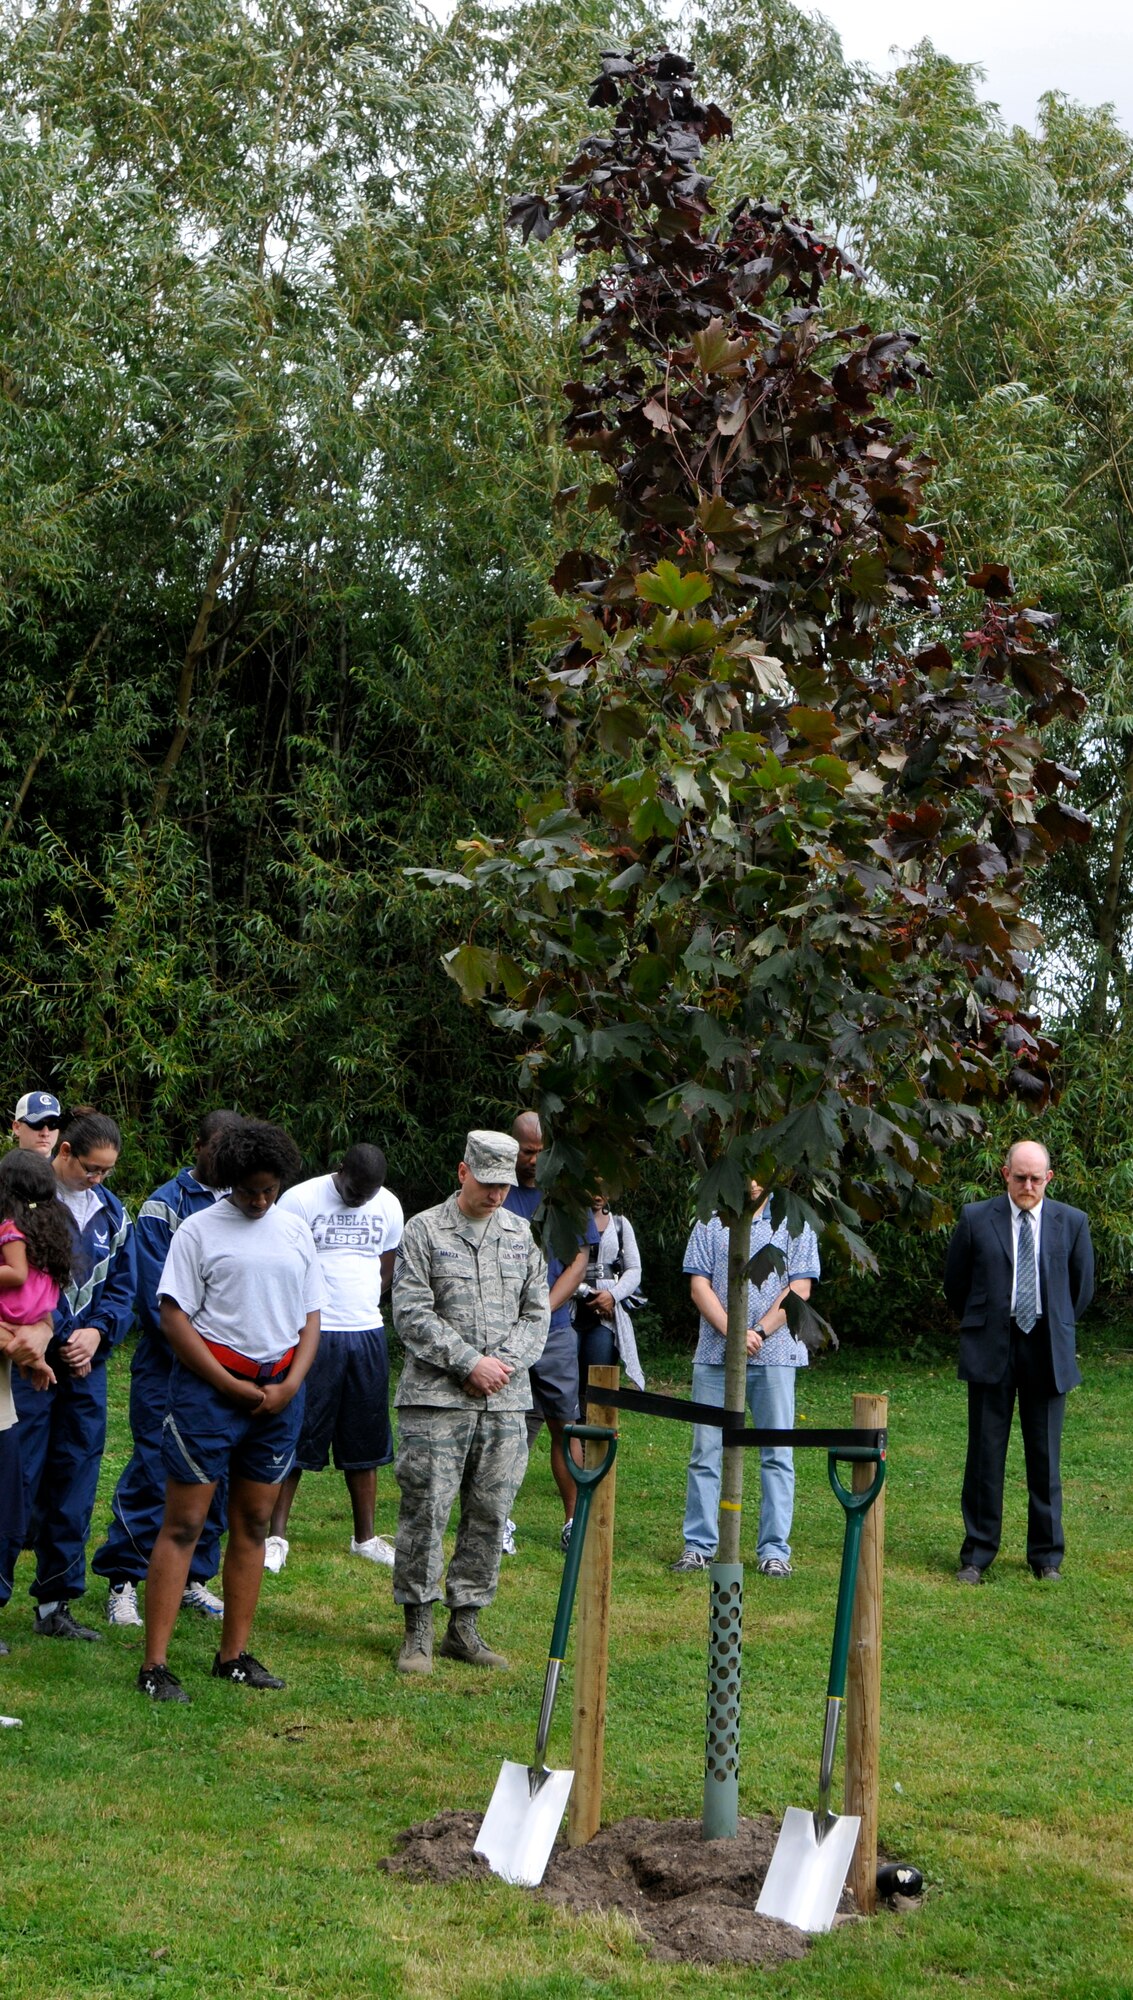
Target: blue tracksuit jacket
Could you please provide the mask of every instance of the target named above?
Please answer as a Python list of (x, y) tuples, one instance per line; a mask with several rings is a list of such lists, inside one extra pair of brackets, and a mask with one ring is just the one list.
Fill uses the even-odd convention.
[[(137, 1262), (136, 1309), (139, 1335), (131, 1366), (130, 1415), (133, 1452), (117, 1484), (106, 1539), (92, 1556), (92, 1570), (114, 1583), (144, 1579), (163, 1514), (166, 1478), (160, 1449), (173, 1354), (161, 1331), (158, 1284), (172, 1238), (183, 1219), (213, 1205), (214, 1195), (186, 1168), (154, 1191), (141, 1206), (134, 1230)], [(219, 1569), (220, 1539), (226, 1527), (226, 1481), (220, 1482), (190, 1565), (190, 1580), (204, 1583)]]
[[(85, 1554), (106, 1432), (106, 1360), (125, 1336), (134, 1318), (135, 1266), (133, 1225), (121, 1202), (107, 1186), (97, 1187), (98, 1202), (80, 1235), (73, 1282), (61, 1297), (54, 1316), (56, 1329), (46, 1357), (58, 1376), (55, 1389), (38, 1393), (17, 1375), (13, 1388), (19, 1418), (18, 1436), (29, 1522), (26, 1544), (36, 1552), (36, 1573), (29, 1590), (40, 1602), (76, 1598), (85, 1590)], [(69, 1372), (58, 1351), (74, 1330), (94, 1326), (102, 1336), (88, 1376), (78, 1378)], [(19, 1547), (0, 1539), (0, 1593), (8, 1595)]]

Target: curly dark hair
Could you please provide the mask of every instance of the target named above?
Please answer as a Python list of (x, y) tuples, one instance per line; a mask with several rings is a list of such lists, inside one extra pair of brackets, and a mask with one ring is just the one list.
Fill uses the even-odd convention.
[(50, 1161), (39, 1154), (15, 1150), (0, 1160), (0, 1220), (11, 1221), (24, 1234), (28, 1264), (51, 1278), (63, 1289), (71, 1283), (78, 1234), (68, 1208), (57, 1199), (58, 1184)]
[(299, 1177), (302, 1167), (302, 1157), (293, 1140), (282, 1128), (267, 1122), (248, 1119), (224, 1127), (213, 1141), (210, 1150), (210, 1164), (216, 1188), (241, 1186), (251, 1174), (272, 1173), (286, 1186)]

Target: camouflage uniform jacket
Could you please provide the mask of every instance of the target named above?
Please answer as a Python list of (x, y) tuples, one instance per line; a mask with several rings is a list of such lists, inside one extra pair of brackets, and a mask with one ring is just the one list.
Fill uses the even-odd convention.
[[(458, 1408), (484, 1404), (496, 1411), (522, 1411), (532, 1406), (528, 1369), (543, 1351), (549, 1325), (547, 1266), (525, 1220), (504, 1209), (495, 1210), (481, 1239), (476, 1242), (477, 1226), (463, 1217), (455, 1196), (409, 1220), (397, 1253), (393, 1284), (393, 1321), (407, 1354), (394, 1405)], [(507, 1386), (490, 1398), (467, 1395), (462, 1385), (479, 1359), (489, 1352), (516, 1369)]]

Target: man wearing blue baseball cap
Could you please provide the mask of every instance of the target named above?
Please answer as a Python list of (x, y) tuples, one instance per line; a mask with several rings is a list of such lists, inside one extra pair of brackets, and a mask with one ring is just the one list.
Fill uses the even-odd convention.
[(16, 1106), (12, 1128), (13, 1138), (17, 1149), (38, 1152), (49, 1159), (52, 1155), (58, 1142), (61, 1122), (61, 1107), (56, 1097), (44, 1091), (31, 1091), (22, 1096)]

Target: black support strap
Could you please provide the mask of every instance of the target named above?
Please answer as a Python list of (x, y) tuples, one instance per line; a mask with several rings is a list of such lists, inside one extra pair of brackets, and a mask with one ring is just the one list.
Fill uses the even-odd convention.
[(884, 1455), (887, 1445), (887, 1429), (846, 1429), (812, 1428), (787, 1430), (735, 1428), (735, 1415), (714, 1405), (628, 1389), (607, 1389), (588, 1384), (585, 1391), (587, 1405), (613, 1406), (674, 1421), (720, 1428), (728, 1447), (793, 1446), (848, 1452), (863, 1448)]

